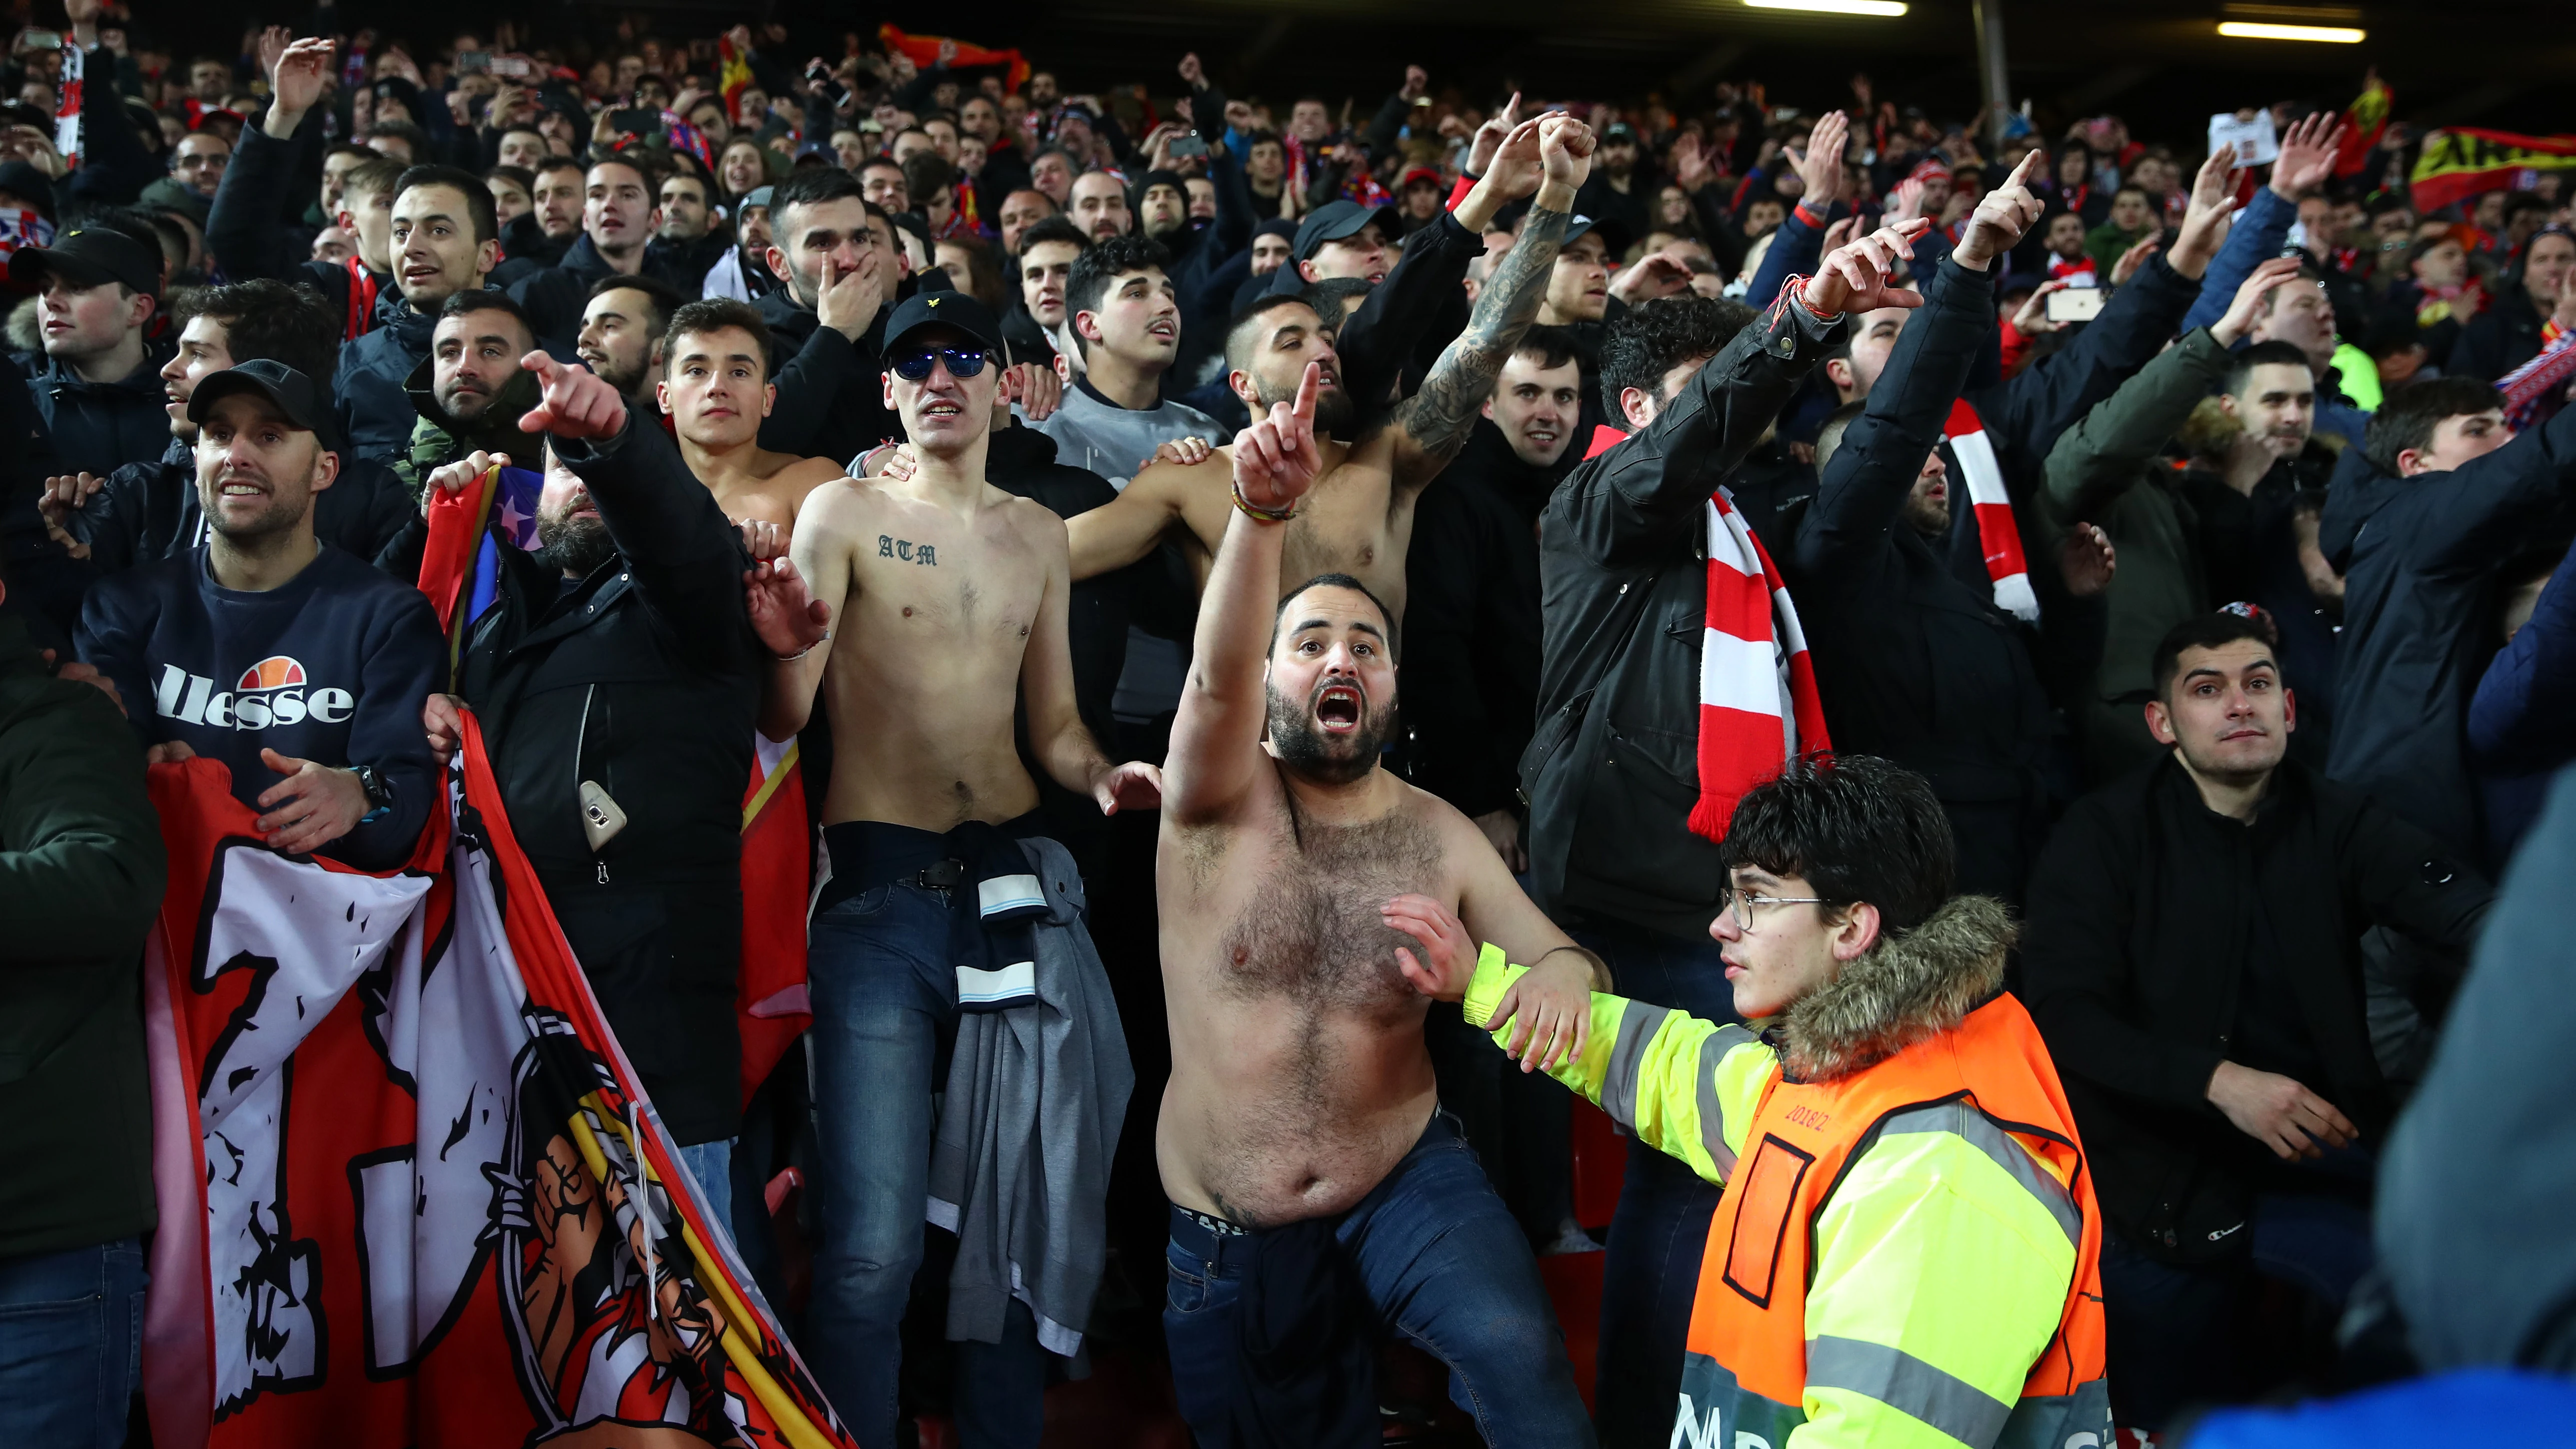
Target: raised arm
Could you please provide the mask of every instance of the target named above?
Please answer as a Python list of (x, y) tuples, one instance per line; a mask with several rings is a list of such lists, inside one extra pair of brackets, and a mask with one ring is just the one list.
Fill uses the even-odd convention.
[(2235, 290), (2264, 261), (2278, 257), (2286, 243), (2302, 193), (2325, 182), (2331, 174), (2342, 143), (2343, 127), (2339, 116), (2320, 111), (2291, 126), (2281, 140), (2268, 185), (2257, 192), (2243, 210), (2208, 269), (2203, 290), (2182, 322), (2185, 331), (2215, 323)]
[(1570, 217), (1574, 195), (1586, 178), (1596, 141), (1589, 128), (1560, 113), (1540, 118), (1538, 136), (1544, 175), (1520, 236), (1483, 288), (1465, 332), (1446, 347), (1417, 395), (1396, 410), (1396, 478), (1398, 486), (1420, 487), (1440, 472), (1463, 445), (1504, 364), (1536, 316)]
[(1280, 572), (1286, 521), (1322, 469), (1312, 423), (1321, 367), (1309, 363), (1294, 404), (1282, 403), (1237, 435), (1232, 451), (1235, 503), (1199, 607), (1192, 658), (1175, 719), (1165, 769), (1163, 809), (1175, 825), (1203, 824), (1222, 818), (1242, 800), (1263, 763), (1264, 666), (1280, 593)]

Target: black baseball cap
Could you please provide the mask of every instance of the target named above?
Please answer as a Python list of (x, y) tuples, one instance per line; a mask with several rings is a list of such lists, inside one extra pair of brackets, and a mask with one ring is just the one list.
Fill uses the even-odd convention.
[(1633, 239), (1629, 236), (1627, 227), (1614, 217), (1593, 218), (1579, 214), (1571, 218), (1560, 243), (1560, 247), (1571, 244), (1586, 234), (1598, 234), (1603, 241), (1606, 255), (1615, 263), (1625, 252)]
[(924, 290), (899, 304), (886, 325), (884, 355), (891, 360), (914, 334), (943, 325), (964, 333), (997, 355), (1006, 349), (998, 321), (991, 309), (969, 294), (950, 290)]
[(1383, 205), (1372, 208), (1356, 202), (1342, 200), (1329, 203), (1313, 212), (1298, 226), (1292, 246), (1292, 256), (1299, 261), (1310, 260), (1322, 244), (1347, 238), (1375, 222), (1390, 241), (1401, 233), (1400, 217), (1392, 205)]
[(243, 392), (254, 392), (267, 399), (296, 428), (316, 433), (328, 447), (333, 441), (332, 410), (327, 392), (301, 371), (273, 359), (253, 359), (203, 377), (190, 395), (186, 415), (189, 422), (201, 425), (216, 401)]
[(126, 235), (98, 226), (65, 232), (51, 248), (20, 248), (10, 257), (9, 276), (12, 283), (32, 290), (43, 288), (49, 275), (58, 275), (76, 287), (84, 289), (119, 281), (135, 292), (158, 294), (162, 256)]

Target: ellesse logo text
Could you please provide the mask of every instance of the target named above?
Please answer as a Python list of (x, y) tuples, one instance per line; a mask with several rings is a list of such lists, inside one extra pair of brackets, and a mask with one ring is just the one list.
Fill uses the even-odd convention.
[(163, 717), (219, 728), (257, 730), (311, 721), (332, 725), (349, 719), (355, 699), (347, 690), (326, 687), (309, 690), (305, 668), (294, 657), (270, 656), (245, 669), (229, 690), (217, 690), (215, 681), (166, 664), (155, 686), (156, 712)]

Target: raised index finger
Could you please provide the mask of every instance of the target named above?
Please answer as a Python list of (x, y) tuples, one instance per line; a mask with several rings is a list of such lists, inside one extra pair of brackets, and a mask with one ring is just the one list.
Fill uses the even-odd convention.
[(541, 391), (553, 388), (564, 374), (564, 368), (552, 356), (541, 349), (533, 349), (520, 359), (521, 368), (537, 374)]
[(1302, 424), (1311, 426), (1315, 413), (1316, 401), (1320, 386), (1320, 363), (1310, 362), (1305, 370), (1298, 393), (1292, 407), (1292, 416)]
[(2026, 153), (2005, 184), (2007, 188), (2022, 186), (2032, 173), (2042, 154), (2037, 148)]

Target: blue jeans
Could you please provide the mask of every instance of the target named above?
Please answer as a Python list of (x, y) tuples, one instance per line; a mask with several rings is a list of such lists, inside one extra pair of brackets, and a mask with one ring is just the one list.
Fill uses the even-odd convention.
[[(2123, 1428), (2162, 1431), (2193, 1406), (2252, 1400), (2272, 1386), (2261, 1382), (2261, 1364), (2279, 1358), (2283, 1345), (2252, 1342), (2259, 1279), (2270, 1279), (2298, 1289), (2323, 1308), (2339, 1313), (2374, 1259), (2366, 1189), (2376, 1156), (2359, 1146), (2332, 1152), (2316, 1163), (2276, 1168), (2268, 1176), (2279, 1189), (2254, 1194), (2245, 1252), (2233, 1258), (2205, 1264), (2178, 1265), (2148, 1256), (2116, 1232), (2106, 1234), (2101, 1258), (2106, 1324), (2106, 1365), (2117, 1421)], [(2297, 1190), (2303, 1179), (2315, 1182), (2315, 1190)]]
[[(1450, 1368), (1451, 1399), (1473, 1417), (1488, 1446), (1588, 1446), (1594, 1442), (1555, 1315), (1525, 1237), (1491, 1186), (1471, 1150), (1444, 1115), (1435, 1115), (1416, 1145), (1386, 1178), (1342, 1218), (1336, 1231), (1380, 1316), (1382, 1328), (1426, 1350)], [(1178, 1406), (1206, 1449), (1214, 1449), (1235, 1378), (1236, 1311), (1249, 1236), (1219, 1236), (1176, 1212), (1169, 1249), (1165, 1324)]]
[[(807, 1328), (800, 1345), (820, 1387), (861, 1445), (896, 1443), (902, 1323), (924, 1247), (936, 1064), (955, 1017), (948, 894), (938, 889), (898, 881), (869, 887), (817, 914), (810, 929), (809, 970), (817, 1143), (814, 1178), (817, 1236)], [(954, 1415), (967, 1449), (1039, 1444), (1046, 1363), (1029, 1316), (1014, 1313), (1001, 1344), (957, 1343)], [(952, 984), (945, 995), (930, 984), (941, 978)]]
[(138, 1380), (146, 1275), (141, 1239), (131, 1238), (77, 1249), (0, 1260), (0, 1445), (43, 1445), (50, 1449), (116, 1449), (126, 1441), (130, 1401)]
[(702, 1201), (729, 1239), (736, 1237), (734, 1218), (734, 1185), (732, 1181), (731, 1164), (735, 1139), (724, 1139), (677, 1148), (677, 1154), (699, 1189)]
[[(1603, 1444), (1615, 1449), (1645, 1446), (1661, 1449), (1670, 1441), (1699, 1268), (1722, 1187), (1702, 1180), (1687, 1164), (1632, 1140), (1605, 1256), (1595, 1389), (1596, 1416)], [(1572, 933), (1609, 963), (1617, 994), (1719, 1023), (1739, 1022), (1714, 939), (1691, 941), (1597, 919)]]

